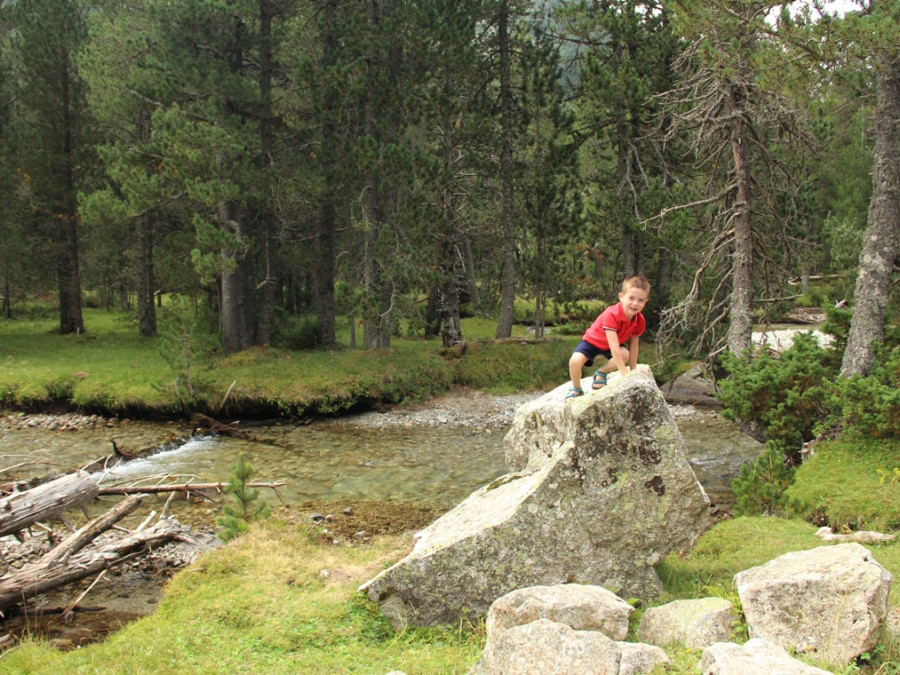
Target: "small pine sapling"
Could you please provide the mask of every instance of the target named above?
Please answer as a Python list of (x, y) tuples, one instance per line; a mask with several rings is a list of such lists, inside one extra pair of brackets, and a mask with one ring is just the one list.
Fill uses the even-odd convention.
[(259, 488), (248, 488), (253, 471), (252, 467), (245, 457), (244, 453), (240, 453), (224, 491), (233, 497), (234, 503), (226, 502), (223, 507), (223, 515), (216, 521), (222, 529), (218, 536), (224, 541), (228, 541), (248, 531), (250, 522), (260, 520), (269, 516), (271, 512), (266, 502), (259, 499)]

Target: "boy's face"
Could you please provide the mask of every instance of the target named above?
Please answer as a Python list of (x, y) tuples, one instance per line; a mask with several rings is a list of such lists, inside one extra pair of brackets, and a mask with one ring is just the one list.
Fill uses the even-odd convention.
[(648, 291), (637, 287), (631, 286), (623, 292), (619, 293), (619, 299), (623, 307), (626, 317), (630, 320), (637, 314), (642, 311), (648, 300)]

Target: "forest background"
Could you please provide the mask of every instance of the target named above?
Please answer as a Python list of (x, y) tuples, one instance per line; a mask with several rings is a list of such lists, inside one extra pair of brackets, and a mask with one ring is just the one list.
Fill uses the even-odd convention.
[[(895, 3), (870, 1), (844, 16), (831, 15), (814, 3), (785, 8), (774, 2), (523, 2), (504, 0), (350, 2), (283, 0), (89, 2), (78, 0), (7, 0), (0, 5), (3, 47), (0, 69), (0, 212), (2, 313), (10, 319), (28, 298), (51, 297), (58, 303), (61, 334), (90, 332), (82, 307), (115, 306), (133, 313), (140, 336), (156, 335), (164, 297), (177, 297), (168, 314), (209, 312), (219, 346), (227, 355), (257, 345), (335, 347), (337, 318), (348, 318), (351, 346), (385, 350), (397, 334), (440, 335), (446, 347), (464, 341), (459, 317), (476, 313), (497, 319), (496, 337), (510, 336), (516, 296), (534, 303), (529, 320), (540, 337), (548, 320), (574, 318), (583, 299), (613, 299), (623, 276), (645, 273), (654, 284), (649, 313), (657, 336), (703, 356), (749, 348), (752, 323), (776, 315), (788, 300), (825, 304), (853, 297), (854, 314), (843, 372), (868, 373), (883, 333), (898, 238), (898, 10)], [(808, 292), (807, 279), (830, 279)]]

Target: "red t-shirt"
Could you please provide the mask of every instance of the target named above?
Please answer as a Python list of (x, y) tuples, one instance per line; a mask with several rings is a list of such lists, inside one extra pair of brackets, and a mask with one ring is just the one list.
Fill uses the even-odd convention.
[(646, 322), (641, 311), (630, 320), (627, 319), (621, 302), (605, 309), (587, 330), (582, 339), (603, 350), (609, 350), (609, 344), (606, 334), (606, 330), (614, 330), (617, 334), (620, 345), (625, 345), (632, 336), (641, 336), (645, 330)]

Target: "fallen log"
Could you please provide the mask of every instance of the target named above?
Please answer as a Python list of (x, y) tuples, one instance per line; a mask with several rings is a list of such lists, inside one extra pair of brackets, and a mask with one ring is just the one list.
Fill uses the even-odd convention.
[(44, 555), (37, 563), (48, 568), (58, 563), (63, 564), (66, 560), (89, 544), (97, 537), (138, 508), (144, 500), (142, 496), (130, 496), (118, 503), (111, 509), (91, 521), (72, 534)]
[(63, 512), (71, 508), (82, 507), (92, 501), (98, 494), (99, 477), (81, 471), (65, 475), (26, 491), (14, 493), (0, 500), (0, 537), (16, 533), (40, 521), (61, 520)]
[[(99, 495), (119, 495), (154, 494), (172, 492), (223, 492), (228, 483), (223, 481), (216, 483), (192, 483), (153, 485), (143, 486), (137, 485), (101, 486), (97, 489)], [(285, 480), (266, 483), (256, 482), (247, 484), (246, 488), (265, 488), (276, 489), (286, 485)]]
[(83, 550), (69, 557), (65, 564), (54, 562), (48, 564), (38, 561), (0, 579), (0, 611), (16, 604), (30, 600), (53, 589), (97, 574), (143, 552), (152, 545), (177, 538), (183, 534), (184, 526), (173, 520), (167, 519), (158, 522), (148, 529), (132, 533), (94, 548)]

